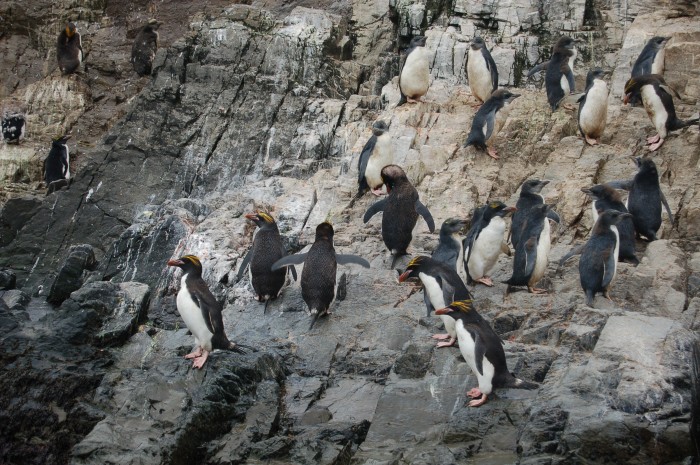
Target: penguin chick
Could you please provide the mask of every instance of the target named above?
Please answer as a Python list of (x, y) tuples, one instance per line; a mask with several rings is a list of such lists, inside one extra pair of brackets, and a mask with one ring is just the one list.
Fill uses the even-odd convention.
[(481, 37), (475, 37), (472, 41), (468, 52), (467, 75), (469, 85), (472, 94), (482, 103), (488, 99), (492, 92), (496, 90), (498, 86), (498, 71), (495, 63), (484, 41)]
[(74, 23), (69, 22), (59, 35), (57, 41), (57, 61), (62, 74), (71, 74), (75, 72), (83, 61), (83, 53), (80, 33), (78, 31)]
[(636, 77), (644, 75), (652, 74), (663, 75), (664, 67), (665, 51), (664, 47), (671, 37), (654, 36), (646, 44), (634, 64), (631, 73), (631, 77)]
[[(622, 200), (621, 195), (613, 188), (605, 184), (602, 184), (580, 189), (593, 200), (592, 204), (593, 222), (597, 221), (600, 212), (608, 210), (614, 210), (623, 213), (629, 213), (626, 207)], [(619, 251), (619, 261), (628, 261), (636, 265), (639, 263), (635, 249), (635, 230), (632, 215), (621, 220), (617, 226), (620, 244)]]
[[(419, 279), (423, 285), (427, 312), (427, 317), (436, 308), (442, 308), (454, 300), (471, 300), (472, 296), (456, 272), (445, 264), (424, 256), (416, 256), (409, 263), (407, 268), (399, 277), (399, 284), (408, 280)], [(439, 342), (436, 347), (448, 347), (454, 345), (456, 338), (455, 328), (453, 319), (443, 316), (441, 319), (445, 327), (446, 334), (435, 334), (431, 338), (443, 341), (448, 338), (448, 342)], [(475, 311), (474, 318), (482, 319)]]
[(491, 95), (485, 103), (479, 109), (475, 115), (469, 135), (464, 145), (466, 147), (472, 145), (481, 150), (486, 150), (489, 156), (495, 159), (500, 159), (494, 147), (488, 147), (487, 143), (493, 135), (495, 125), (496, 113), (506, 105), (519, 96), (519, 94), (514, 94), (506, 89), (497, 89)]
[(272, 272), (288, 265), (305, 263), (302, 273), (301, 280), (302, 296), (309, 309), (312, 319), (309, 329), (311, 330), (319, 316), (330, 314), (329, 308), (336, 295), (336, 276), (337, 264), (357, 264), (370, 269), (370, 264), (364, 259), (355, 255), (337, 254), (333, 244), (334, 228), (329, 222), (323, 222), (316, 227), (315, 241), (307, 253), (294, 254), (277, 260), (272, 266)]
[(407, 249), (412, 240), (412, 231), (416, 224), (419, 215), (423, 217), (429, 228), (430, 232), (434, 232), (435, 226), (432, 216), (426, 207), (420, 202), (418, 192), (408, 179), (402, 168), (396, 165), (389, 165), (382, 168), (381, 176), (388, 193), (387, 197), (371, 205), (362, 219), (365, 224), (378, 212), (383, 212), (382, 223), (382, 237), (385, 244), (393, 256), (391, 267), (393, 269), (396, 259), (400, 256), (407, 254)]
[(2, 108), (0, 139), (4, 139), (8, 144), (13, 142), (19, 145), (20, 139), (24, 138), (26, 126), (26, 122), (25, 113), (26, 109), (24, 105), (18, 102), (11, 101)]
[(513, 215), (511, 223), (511, 242), (514, 249), (517, 249), (528, 212), (531, 207), (544, 204), (544, 199), (540, 192), (550, 182), (547, 180), (532, 179), (524, 182), (522, 186), (519, 198), (516, 204), (516, 210)]
[(597, 139), (601, 137), (606, 125), (608, 101), (608, 89), (607, 84), (603, 79), (604, 71), (600, 69), (590, 70), (587, 76), (585, 93), (578, 101), (579, 105), (578, 114), (578, 127), (581, 134), (587, 143), (592, 146), (598, 144)]
[(474, 388), (467, 392), (467, 396), (473, 399), (467, 404), (471, 407), (477, 407), (484, 404), (487, 400), (487, 396), (496, 388), (538, 389), (537, 384), (521, 380), (508, 371), (505, 354), (502, 341), (489, 324), (483, 318), (476, 320), (473, 315), (475, 311), (472, 307), (472, 302), (467, 300), (452, 302), (449, 306), (436, 310), (436, 315), (445, 316), (455, 320), (455, 330), (459, 343), (460, 352), (478, 380), (478, 387)]
[(132, 46), (130, 62), (131, 61), (134, 70), (139, 76), (150, 75), (152, 71), (152, 65), (157, 51), (159, 35), (157, 30), (162, 23), (154, 19), (150, 19), (148, 23), (139, 31)]
[(429, 53), (425, 47), (426, 43), (426, 38), (422, 36), (415, 36), (411, 41), (402, 67), (399, 76), (399, 89), (401, 93), (401, 98), (396, 107), (400, 106), (407, 102), (419, 101), (422, 96), (426, 94), (429, 86)]
[(230, 342), (225, 333), (222, 316), (222, 307), (212, 294), (202, 277), (202, 266), (199, 258), (193, 255), (187, 255), (168, 261), (167, 265), (182, 268), (181, 286), (176, 299), (177, 308), (187, 327), (195, 338), (195, 350), (184, 358), (193, 359), (193, 368), (202, 368), (207, 360), (210, 352), (216, 349), (229, 350), (244, 354), (249, 347)]
[(575, 41), (570, 37), (564, 36), (559, 38), (553, 49), (552, 55), (546, 68), (545, 83), (548, 101), (553, 112), (558, 108), (561, 101), (571, 92), (575, 92), (575, 84), (573, 70), (573, 63), (577, 55), (575, 45)]
[(467, 223), (464, 219), (450, 218), (443, 222), (440, 230), (438, 245), (430, 257), (439, 262), (444, 263), (455, 270), (462, 281), (467, 283), (467, 277), (465, 269), (463, 265), (464, 255), (463, 242), (458, 233), (464, 228)]
[(490, 276), (497, 262), (499, 256), (503, 250), (505, 227), (504, 217), (515, 211), (515, 207), (509, 207), (499, 201), (494, 201), (487, 204), (480, 218), (472, 226), (463, 243), (465, 254), (465, 266), (469, 279), (490, 286), (494, 286)]
[(297, 276), (294, 266), (271, 272), (271, 266), (280, 259), (286, 256), (286, 251), (282, 242), (278, 227), (273, 217), (265, 212), (259, 211), (255, 213), (246, 214), (245, 217), (256, 224), (259, 229), (255, 233), (252, 246), (246, 255), (239, 269), (236, 281), (240, 280), (246, 268), (250, 265), (249, 270), (250, 280), (259, 302), (265, 302), (265, 311), (270, 300), (278, 298), (286, 280), (288, 269), (296, 282)]
[(374, 123), (372, 130), (373, 134), (364, 146), (358, 161), (358, 192), (353, 201), (362, 196), (367, 190), (371, 190), (373, 194), (380, 195), (383, 182), (381, 175), (382, 167), (392, 164), (393, 160), (393, 148), (387, 125), (384, 121), (380, 120)]
[(43, 164), (44, 178), (47, 187), (54, 181), (70, 179), (69, 163), (70, 157), (67, 142), (71, 137), (69, 134), (64, 136), (55, 138), (52, 142), (52, 146), (50, 151)]
[(633, 216), (628, 213), (623, 213), (613, 210), (608, 210), (601, 213), (591, 232), (591, 236), (582, 250), (579, 265), (580, 282), (586, 296), (586, 305), (592, 307), (594, 296), (598, 293), (602, 293), (607, 298), (611, 300), (609, 296), (609, 290), (616, 273), (619, 250), (619, 233), (616, 225), (622, 220)]
[(662, 145), (669, 132), (677, 130), (699, 122), (700, 118), (696, 118), (684, 121), (677, 118), (671, 93), (677, 94), (669, 87), (661, 76), (652, 74), (632, 78), (627, 81), (624, 88), (625, 96), (623, 100), (625, 104), (636, 98), (640, 98), (647, 113), (657, 131), (657, 136), (647, 137), (647, 143), (650, 151), (655, 151)]

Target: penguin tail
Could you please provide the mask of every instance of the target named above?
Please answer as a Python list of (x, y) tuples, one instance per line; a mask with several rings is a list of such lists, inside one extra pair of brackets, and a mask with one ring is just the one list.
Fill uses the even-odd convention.
[(674, 129), (680, 129), (695, 124), (700, 124), (700, 118), (691, 118), (693, 119), (685, 120), (679, 120)]
[(508, 383), (506, 387), (520, 389), (532, 390), (540, 388), (539, 384), (523, 380), (512, 376)]
[(242, 344), (238, 344), (231, 342), (230, 341), (228, 348), (228, 350), (241, 354), (247, 354), (247, 353), (256, 351), (256, 349), (251, 346), (244, 345)]
[(358, 200), (365, 194), (366, 190), (361, 188), (360, 188), (353, 198), (351, 199), (349, 205), (348, 203), (348, 208), (352, 208), (357, 200)]
[(271, 299), (269, 297), (265, 302), (264, 307), (264, 311), (263, 313), (265, 314), (267, 310), (269, 303)]
[(315, 324), (317, 320), (320, 315), (320, 313), (318, 310), (314, 309), (312, 310), (311, 311), (311, 316), (312, 318), (310, 326), (309, 325), (309, 330), (313, 330), (312, 329)]
[(397, 103), (396, 107), (402, 106), (403, 104), (407, 103), (407, 96), (402, 93), (401, 92), (401, 97), (398, 103)]

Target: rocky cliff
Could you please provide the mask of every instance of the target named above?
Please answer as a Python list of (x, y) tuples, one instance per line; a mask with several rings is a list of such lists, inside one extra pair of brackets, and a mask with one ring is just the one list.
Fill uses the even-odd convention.
[[(654, 131), (644, 109), (621, 106), (622, 88), (645, 41), (656, 34), (673, 37), (666, 48), (666, 81), (682, 95), (676, 103), (680, 117), (696, 116), (700, 105), (700, 16), (695, 1), (438, 2), (415, 0), (312, 2), (209, 2), (205, 10), (191, 2), (105, 2), (5, 2), (0, 8), (3, 101), (18, 100), (28, 107), (28, 135), (21, 145), (1, 145), (3, 208), (0, 214), (0, 263), (5, 291), (0, 302), (0, 463), (344, 464), (688, 464), (697, 461), (698, 346), (700, 270), (698, 169), (700, 136), (697, 126), (674, 133), (653, 157), (674, 216), (674, 225), (665, 219), (658, 242), (637, 244), (640, 265), (620, 264), (611, 302), (597, 297), (594, 308), (585, 306), (575, 262), (558, 268), (555, 261), (587, 237), (593, 221), (582, 187), (634, 175), (630, 156), (646, 155), (643, 140)], [(422, 296), (398, 284), (380, 235), (380, 218), (361, 223), (370, 195), (350, 206), (356, 187), (356, 160), (377, 118), (389, 122), (398, 164), (403, 166), (439, 225), (447, 217), (463, 217), (491, 198), (514, 204), (521, 182), (532, 177), (551, 180), (543, 194), (565, 220), (555, 232), (543, 297), (520, 292), (505, 296), (505, 285), (474, 288), (476, 306), (504, 340), (510, 369), (520, 377), (540, 383), (538, 391), (501, 390), (480, 409), (465, 407), (465, 393), (476, 381), (456, 348), (436, 349), (429, 336), (441, 323), (425, 314)], [(254, 232), (243, 214), (263, 208), (274, 214), (290, 251), (300, 251), (312, 241), (315, 226), (326, 218), (334, 222), (337, 250), (367, 257), (373, 268), (346, 267), (348, 296), (311, 330), (298, 284), (292, 284), (264, 315), (247, 281), (234, 279)], [(562, 32), (583, 40), (575, 78), (580, 89), (590, 66), (600, 66), (612, 72), (608, 124), (600, 146), (589, 147), (578, 137), (575, 115), (562, 109), (551, 114), (539, 81), (526, 81), (525, 70), (548, 57), (551, 42)], [(259, 347), (253, 354), (215, 353), (203, 371), (194, 371), (182, 357), (193, 345), (174, 306), (180, 276), (165, 266), (168, 259), (188, 252), (203, 258), (205, 279), (224, 306), (225, 327), (232, 340)], [(498, 66), (502, 85), (518, 86), (522, 95), (499, 120), (498, 161), (462, 146), (475, 111), (465, 76), (466, 47), (475, 34), (484, 36)], [(398, 49), (421, 32), (433, 57), (430, 88), (423, 103), (397, 107)], [(71, 131), (72, 184), (45, 197), (39, 172), (52, 135)], [(164, 21), (153, 77), (137, 79), (127, 63), (132, 38), (150, 16)], [(78, 75), (59, 76), (52, 43), (66, 18), (76, 22), (83, 36), (87, 67)], [(438, 239), (419, 221), (411, 248), (413, 254), (430, 254)], [(510, 276), (512, 259), (502, 256), (494, 276), (497, 282)]]

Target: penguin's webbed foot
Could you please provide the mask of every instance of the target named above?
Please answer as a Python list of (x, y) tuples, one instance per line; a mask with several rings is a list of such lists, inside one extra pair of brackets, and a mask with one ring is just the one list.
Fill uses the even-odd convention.
[(467, 396), (471, 398), (478, 398), (482, 396), (484, 394), (477, 388), (472, 388), (471, 390), (467, 392)]
[(561, 107), (567, 110), (574, 111), (578, 108), (577, 107), (569, 103), (563, 103), (562, 102)]
[(539, 295), (543, 295), (548, 293), (548, 291), (546, 289), (536, 288), (528, 286), (528, 291), (533, 294)]
[(436, 334), (432, 335), (432, 338), (438, 340), (442, 340), (449, 339), (450, 337), (450, 335), (446, 333), (444, 334)]
[(664, 143), (664, 139), (660, 138), (659, 137), (658, 142), (649, 145), (649, 150), (653, 152), (654, 151), (655, 151)]
[(194, 358), (193, 364), (193, 368), (201, 369), (204, 365), (208, 358), (209, 352), (205, 350), (203, 350), (201, 356)]
[(475, 281), (483, 284), (489, 287), (493, 287), (493, 282), (491, 278), (487, 276), (484, 276), (480, 278), (475, 280)]
[(202, 356), (202, 351), (201, 347), (198, 347), (196, 350), (184, 356), (185, 359), (194, 359), (198, 358)]
[(471, 407), (477, 407), (486, 403), (487, 399), (487, 395), (483, 393), (477, 388), (474, 388), (467, 392), (467, 396), (473, 399), (467, 404)]
[(660, 137), (658, 133), (657, 135), (648, 137), (646, 139), (646, 145), (648, 145), (656, 143), (660, 140)]
[(450, 338), (449, 341), (445, 342), (441, 342), (437, 344), (438, 349), (439, 348), (446, 347), (450, 347), (454, 345), (456, 341), (456, 338)]
[(487, 154), (491, 157), (497, 160), (501, 159), (497, 153), (496, 149), (492, 147), (488, 147), (487, 150)]
[(590, 137), (586, 135), (585, 137), (585, 141), (590, 145), (593, 146), (598, 145), (598, 141), (596, 139), (590, 138)]
[(376, 196), (378, 197), (383, 195), (387, 195), (382, 191), (382, 186), (378, 187), (380, 188), (375, 189), (371, 189), (371, 193)]
[(486, 403), (487, 399), (487, 395), (482, 395), (479, 399), (475, 399), (471, 401), (467, 404), (471, 407), (478, 407)]

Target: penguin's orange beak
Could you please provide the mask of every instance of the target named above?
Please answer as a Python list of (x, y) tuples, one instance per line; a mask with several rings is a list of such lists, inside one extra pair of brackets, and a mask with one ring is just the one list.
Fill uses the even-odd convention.
[(513, 206), (512, 206), (504, 208), (506, 209), (503, 210), (510, 213), (517, 211), (517, 208)]
[(411, 270), (408, 270), (406, 271), (400, 275), (398, 279), (399, 283), (402, 283), (408, 279), (410, 274), (411, 274)]
[(258, 215), (255, 213), (250, 213), (243, 216), (246, 216), (244, 217), (252, 221), (254, 221), (258, 219)]
[(629, 103), (630, 94), (625, 94), (623, 98), (623, 104), (626, 105)]
[(182, 260), (176, 259), (172, 259), (174, 260), (169, 260), (167, 263), (168, 266), (180, 266), (184, 265), (184, 262)]
[(438, 315), (445, 315), (450, 313), (454, 310), (449, 307), (444, 307), (446, 308), (443, 308), (435, 310), (435, 314)]

